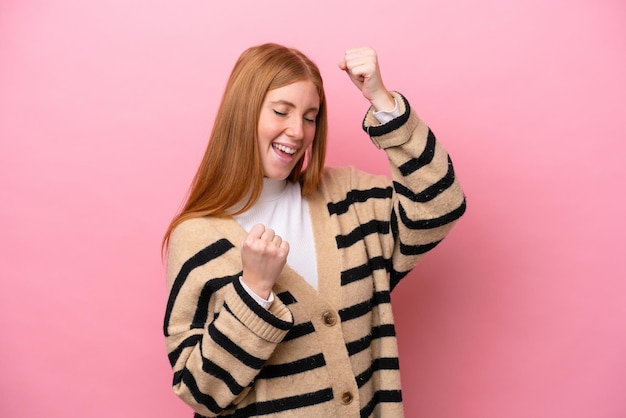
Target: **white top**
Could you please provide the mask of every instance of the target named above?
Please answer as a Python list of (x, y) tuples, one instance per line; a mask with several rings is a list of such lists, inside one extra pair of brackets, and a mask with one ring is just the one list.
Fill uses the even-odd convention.
[[(312, 225), (307, 200), (301, 196), (301, 188), (299, 183), (285, 180), (274, 180), (265, 178), (260, 198), (253, 207), (245, 212), (233, 217), (247, 232), (256, 224), (262, 224), (267, 228), (273, 229), (281, 238), (289, 243), (290, 248), (287, 260), (287, 264), (302, 276), (313, 288), (317, 290), (317, 260), (314, 245)], [(251, 294), (256, 300), (271, 303), (273, 296), (266, 301), (251, 292)], [(242, 285), (250, 292), (248, 288), (242, 280)], [(262, 306), (267, 304), (261, 302)]]

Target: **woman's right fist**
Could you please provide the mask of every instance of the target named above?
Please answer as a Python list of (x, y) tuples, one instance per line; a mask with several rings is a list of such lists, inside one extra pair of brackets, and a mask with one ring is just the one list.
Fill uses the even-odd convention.
[(251, 289), (259, 296), (267, 300), (273, 286), (286, 263), (288, 252), (289, 254), (289, 244), (285, 241), (271, 229), (267, 228), (261, 224), (257, 224), (251, 228), (249, 232), (242, 242), (241, 247), (241, 254), (243, 270), (243, 280), (247, 286)]

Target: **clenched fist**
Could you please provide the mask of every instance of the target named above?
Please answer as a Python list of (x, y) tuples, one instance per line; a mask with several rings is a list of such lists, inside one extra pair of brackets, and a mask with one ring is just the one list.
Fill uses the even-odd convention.
[(268, 299), (273, 286), (286, 263), (288, 252), (289, 254), (289, 244), (285, 241), (272, 230), (261, 224), (257, 224), (251, 228), (248, 234), (241, 243), (241, 254), (243, 270), (243, 280), (246, 285), (262, 298)]
[(379, 67), (377, 54), (375, 50), (369, 47), (360, 47), (347, 50), (343, 59), (339, 64), (340, 69), (346, 72), (352, 81), (357, 87), (363, 95), (374, 107), (377, 111), (392, 111), (395, 107), (395, 103), (394, 99), (384, 85)]

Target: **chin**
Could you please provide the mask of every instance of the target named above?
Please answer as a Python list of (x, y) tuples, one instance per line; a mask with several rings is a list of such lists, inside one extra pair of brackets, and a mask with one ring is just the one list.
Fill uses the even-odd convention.
[(289, 173), (285, 174), (281, 174), (273, 173), (267, 174), (267, 173), (263, 176), (266, 178), (273, 180), (285, 180), (289, 177)]

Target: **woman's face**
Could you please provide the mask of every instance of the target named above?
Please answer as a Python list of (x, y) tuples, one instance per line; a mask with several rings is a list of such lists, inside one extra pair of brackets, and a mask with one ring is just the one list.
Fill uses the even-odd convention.
[(268, 91), (264, 99), (260, 113), (258, 127), (258, 140), (264, 176), (271, 179), (282, 180), (287, 178), (298, 161), (304, 157), (306, 151), (311, 145), (315, 135), (316, 123), (319, 107), (319, 97), (316, 86), (309, 80), (295, 82), (283, 87)]

